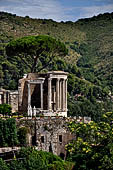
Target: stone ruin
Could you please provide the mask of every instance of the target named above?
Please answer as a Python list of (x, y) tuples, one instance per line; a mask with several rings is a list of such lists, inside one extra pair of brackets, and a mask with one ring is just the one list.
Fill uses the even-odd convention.
[(54, 154), (59, 156), (64, 159), (66, 158), (67, 151), (66, 150), (66, 145), (72, 141), (72, 140), (76, 140), (76, 135), (75, 133), (71, 133), (68, 127), (69, 123), (73, 121), (76, 123), (82, 122), (87, 123), (91, 121), (92, 120), (88, 117), (46, 117), (48, 116), (40, 118), (41, 117), (34, 118), (31, 120), (30, 118), (24, 119), (20, 121), (18, 119), (17, 124), (17, 126), (22, 127), (26, 127), (30, 130), (28, 130), (27, 139), (27, 145), (30, 146), (34, 146), (37, 150), (41, 150), (49, 152), (51, 152)]
[(21, 79), (19, 81), (18, 91), (3, 90), (2, 88), (0, 91), (0, 104), (6, 103), (11, 105), (12, 107), (12, 112), (27, 113), (28, 116), (37, 116), (41, 114), (41, 115), (48, 116), (63, 116), (67, 117), (67, 77), (68, 73), (61, 71), (51, 71), (49, 72), (40, 74), (36, 73), (30, 73), (27, 75), (23, 75), (25, 76)]
[(19, 112), (23, 112), (28, 113), (28, 116), (35, 116), (41, 114), (45, 116), (54, 116), (58, 115), (59, 116), (63, 116), (67, 117), (67, 77), (68, 73), (61, 71), (52, 71), (50, 72), (41, 74), (35, 73), (30, 73), (25, 77), (19, 80), (19, 85), (18, 89), (19, 95)]
[(10, 104), (12, 107), (12, 112), (17, 112), (18, 110), (18, 92), (16, 89), (15, 91), (11, 90), (0, 89), (0, 104)]
[(24, 126), (29, 128), (29, 132), (27, 135), (27, 145), (31, 146), (35, 145), (34, 146), (39, 150), (47, 151), (60, 156), (64, 159), (65, 159), (66, 155), (65, 145), (69, 143), (71, 140), (76, 139), (76, 135), (71, 133), (68, 128), (68, 124), (70, 121), (74, 121), (78, 122), (82, 121), (86, 123), (90, 121), (90, 118), (84, 118), (80, 117), (76, 118), (67, 117), (67, 77), (68, 73), (61, 71), (52, 71), (45, 73), (41, 74), (35, 73), (30, 73), (26, 75), (21, 79), (19, 81), (18, 91), (3, 90), (2, 88), (0, 91), (0, 104), (6, 103), (11, 105), (12, 107), (12, 111), (15, 112), (23, 113), (27, 113), (28, 117), (20, 120), (17, 120), (17, 126), (22, 127)]
[[(34, 146), (37, 150), (41, 150), (49, 152), (51, 152), (54, 154), (59, 156), (63, 159), (65, 159), (67, 154), (66, 147), (66, 145), (72, 141), (72, 140), (76, 140), (76, 133), (71, 133), (68, 127), (68, 125), (69, 123), (74, 121), (75, 123), (82, 122), (87, 123), (91, 121), (92, 120), (88, 117), (51, 117), (46, 116), (46, 117), (39, 118), (41, 117), (33, 118), (31, 119), (30, 117), (21, 119), (16, 121), (18, 129), (19, 128), (26, 127), (27, 129), (27, 137), (26, 135), (27, 142), (25, 146)], [(21, 147), (2, 147), (4, 148), (0, 148), (0, 155), (5, 155), (10, 152), (16, 152), (21, 149), (19, 148)]]

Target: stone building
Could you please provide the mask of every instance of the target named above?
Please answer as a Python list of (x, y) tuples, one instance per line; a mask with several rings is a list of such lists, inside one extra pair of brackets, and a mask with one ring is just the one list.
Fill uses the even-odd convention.
[(19, 127), (26, 127), (30, 130), (28, 130), (27, 139), (27, 145), (32, 146), (33, 144), (37, 150), (41, 150), (49, 152), (53, 152), (52, 153), (61, 157), (64, 159), (66, 158), (66, 153), (67, 155), (66, 149), (66, 145), (73, 140), (76, 140), (76, 135), (75, 133), (71, 133), (68, 127), (69, 122), (70, 122), (74, 121), (75, 123), (82, 122), (87, 123), (91, 121), (92, 120), (88, 117), (66, 117), (50, 117), (46, 116), (48, 117), (41, 117), (43, 118), (38, 117), (34, 119), (28, 118), (29, 119), (18, 120), (17, 124), (18, 124)]
[(18, 112), (18, 91), (14, 91), (10, 90), (0, 89), (0, 104), (10, 104), (12, 107), (12, 112)]
[(18, 91), (13, 91), (1, 89), (0, 92), (0, 104), (6, 103), (11, 105), (12, 107), (12, 112), (27, 113), (29, 117), (30, 116), (42, 115), (47, 116), (63, 116), (67, 117), (67, 77), (68, 73), (61, 71), (49, 71), (51, 72), (41, 74), (35, 73), (31, 73), (27, 74), (21, 79), (19, 81)]
[[(66, 145), (70, 143), (72, 140), (76, 140), (76, 135), (75, 133), (71, 133), (68, 127), (68, 124), (73, 121), (76, 123), (81, 122), (87, 123), (91, 121), (92, 120), (88, 117), (83, 117), (85, 118), (79, 117), (73, 117), (75, 118), (69, 117), (52, 117), (48, 116), (50, 117), (43, 117), (41, 118), (39, 117), (31, 119), (32, 118), (26, 118), (20, 119), (16, 121), (18, 129), (19, 128), (23, 128), (24, 126), (27, 130), (26, 139), (27, 139), (26, 144), (28, 146), (34, 146), (37, 150), (41, 150), (49, 152), (51, 152), (54, 154), (59, 156), (63, 159), (65, 159), (67, 154), (66, 147)], [(6, 156), (6, 153), (13, 152), (13, 153), (21, 149), (19, 148), (21, 147), (7, 147), (3, 148), (0, 148), (0, 154)], [(14, 158), (14, 155), (13, 156)]]
[[(0, 91), (0, 104), (7, 103), (7, 104), (11, 104), (13, 113), (14, 112), (19, 111), (19, 113), (27, 113), (28, 117), (24, 118), (20, 120), (17, 120), (17, 127), (21, 128), (22, 127), (27, 127), (29, 130), (27, 136), (27, 145), (31, 146), (33, 145), (39, 150), (47, 151), (60, 156), (61, 156), (64, 160), (66, 156), (66, 152), (65, 145), (69, 143), (71, 140), (76, 139), (76, 136), (69, 131), (68, 126), (68, 125), (70, 121), (74, 121), (78, 122), (82, 121), (86, 123), (91, 120), (88, 118), (73, 118), (67, 117), (67, 77), (68, 73), (61, 71), (52, 71), (45, 73), (41, 74), (35, 73), (30, 73), (26, 75), (21, 79), (19, 81), (18, 91), (3, 90), (2, 88)], [(43, 117), (37, 117), (38, 115)]]
[(63, 116), (67, 117), (67, 77), (68, 73), (61, 71), (52, 71), (50, 72), (41, 74), (35, 73), (30, 73), (23, 78), (19, 80), (19, 85), (18, 89), (19, 95), (19, 112), (29, 113), (28, 114), (28, 116), (35, 116), (39, 114), (43, 114), (45, 116), (54, 116), (58, 115), (59, 116)]

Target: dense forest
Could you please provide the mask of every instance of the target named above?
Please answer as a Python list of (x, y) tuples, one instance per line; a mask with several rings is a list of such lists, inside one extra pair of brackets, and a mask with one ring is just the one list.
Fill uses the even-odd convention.
[[(100, 14), (100, 15), (85, 19), (81, 19), (76, 22), (66, 21), (68, 22), (56, 22), (50, 19), (33, 19), (28, 16), (24, 17), (20, 17), (10, 13), (0, 12), (0, 85), (2, 88), (14, 90), (17, 89), (18, 83), (18, 79), (22, 77), (26, 73), (30, 72), (29, 68), (18, 59), (16, 60), (12, 57), (6, 56), (6, 45), (12, 40), (26, 36), (32, 35), (48, 35), (64, 43), (68, 50), (68, 54), (64, 57), (57, 57), (52, 60), (51, 64), (46, 67), (43, 71), (52, 70), (61, 70), (69, 72), (68, 83), (68, 108), (69, 110), (68, 115), (73, 116), (77, 115), (86, 116), (91, 116), (93, 120), (99, 121), (102, 114), (108, 111), (112, 111), (113, 107), (112, 95), (113, 93), (112, 79), (113, 71), (112, 65), (113, 61), (113, 40), (113, 13), (109, 14), (110, 13)], [(39, 60), (39, 67), (44, 63)]]

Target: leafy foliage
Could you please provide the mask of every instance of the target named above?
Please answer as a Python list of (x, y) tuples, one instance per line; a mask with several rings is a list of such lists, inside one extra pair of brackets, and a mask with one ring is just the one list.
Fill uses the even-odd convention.
[(92, 118), (92, 120), (99, 121), (100, 121), (102, 114), (105, 112), (111, 111), (113, 108), (113, 102), (111, 96), (109, 95), (109, 91), (107, 88), (103, 88), (100, 86), (95, 85), (86, 80), (77, 77), (73, 74), (70, 74), (68, 78), (68, 103), (69, 115), (74, 116), (88, 116)]
[[(9, 60), (14, 60), (14, 57), (12, 59), (12, 56), (17, 56), (16, 59), (17, 61), (19, 56), (19, 60), (25, 64), (30, 70), (32, 72), (36, 72), (37, 69), (39, 70), (38, 71), (43, 69), (43, 68), (47, 67), (50, 62), (52, 61), (55, 56), (64, 56), (67, 54), (67, 50), (64, 44), (57, 40), (49, 36), (43, 35), (39, 35), (41, 36), (29, 36), (25, 37), (15, 40), (11, 41), (6, 47), (6, 52), (9, 57)], [(37, 66), (39, 60), (42, 64), (42, 68), (38, 68), (39, 66), (38, 64), (38, 67)]]
[(1, 157), (0, 160), (0, 170), (9, 170), (8, 166), (7, 165), (2, 159)]
[(19, 143), (21, 146), (25, 146), (27, 143), (26, 142), (27, 134), (29, 130), (27, 127), (20, 127), (17, 132)]
[(63, 169), (67, 170), (69, 169), (71, 170), (73, 165), (72, 163), (70, 167), (70, 162), (69, 164), (69, 168), (68, 166), (68, 162), (63, 161), (61, 158), (55, 155), (54, 155), (51, 153), (46, 152), (42, 151), (38, 151), (33, 148), (22, 148), (18, 154), (17, 156), (17, 160), (14, 160), (10, 161), (9, 165), (9, 169), (20, 169), (22, 168), (24, 170), (56, 170), (54, 169), (59, 170), (65, 170)]
[(15, 119), (11, 118), (6, 120), (0, 119), (0, 145), (1, 147), (6, 146), (14, 146), (18, 144), (17, 132)]
[(71, 143), (68, 145), (67, 146), (68, 154), (68, 159), (75, 162), (75, 169), (89, 169), (94, 170), (98, 169), (102, 170), (105, 169), (109, 169), (109, 170), (113, 169), (113, 123), (112, 125), (113, 117), (113, 112), (110, 112), (103, 115), (103, 121), (96, 123), (93, 121), (90, 122), (86, 124), (81, 122), (79, 123), (71, 122), (69, 125), (70, 129), (72, 133), (76, 133), (76, 140)]
[(4, 115), (2, 116), (6, 115), (10, 115), (12, 110), (11, 106), (8, 104), (0, 104), (0, 114)]

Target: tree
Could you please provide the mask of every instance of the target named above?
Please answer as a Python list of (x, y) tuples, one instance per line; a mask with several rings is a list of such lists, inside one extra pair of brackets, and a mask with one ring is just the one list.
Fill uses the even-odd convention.
[(11, 107), (9, 104), (0, 104), (0, 114), (4, 115), (2, 116), (6, 115), (10, 115), (11, 113), (12, 108)]
[(5, 119), (7, 120), (1, 119), (0, 120), (0, 147), (9, 146), (16, 146), (18, 144), (17, 131), (16, 126), (16, 122), (14, 118), (9, 118), (11, 119)]
[(11, 41), (6, 47), (6, 53), (8, 56), (10, 61), (11, 60), (16, 61), (17, 59), (20, 61), (32, 72), (40, 71), (48, 66), (55, 56), (65, 56), (68, 52), (68, 51), (63, 43), (49, 36), (45, 35), (40, 35), (38, 36), (28, 36)]
[(107, 113), (103, 115), (103, 121), (97, 123), (93, 121), (90, 122), (86, 124), (82, 122), (78, 123), (72, 122), (71, 121), (69, 125), (71, 132), (76, 133), (76, 140), (69, 144), (67, 147), (69, 159), (70, 160), (75, 162), (75, 169), (82, 170), (88, 170), (86, 169), (94, 170), (98, 169), (102, 170), (106, 169), (111, 170), (113, 169), (113, 122), (112, 124), (113, 118), (113, 112), (107, 112)]

